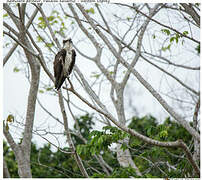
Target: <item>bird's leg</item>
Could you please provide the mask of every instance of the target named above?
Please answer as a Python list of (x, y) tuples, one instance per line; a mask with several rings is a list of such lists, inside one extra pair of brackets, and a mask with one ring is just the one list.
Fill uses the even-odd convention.
[(67, 78), (68, 81), (70, 85), (70, 89), (73, 90), (74, 90), (73, 84), (71, 82), (69, 78)]
[(64, 75), (68, 80), (70, 77), (71, 76), (67, 73), (65, 73)]

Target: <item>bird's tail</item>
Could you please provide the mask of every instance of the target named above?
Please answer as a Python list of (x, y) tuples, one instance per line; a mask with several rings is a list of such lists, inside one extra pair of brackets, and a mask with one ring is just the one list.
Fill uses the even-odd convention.
[(60, 89), (62, 85), (65, 80), (65, 78), (66, 77), (62, 76), (57, 80), (55, 82), (55, 89), (58, 90)]

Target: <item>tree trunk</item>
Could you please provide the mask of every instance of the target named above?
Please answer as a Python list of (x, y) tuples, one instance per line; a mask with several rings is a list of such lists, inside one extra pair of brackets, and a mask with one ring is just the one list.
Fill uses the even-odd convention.
[(21, 147), (17, 155), (17, 156), (16, 160), (17, 158), (18, 168), (18, 173), (21, 178), (31, 178), (32, 176), (31, 171), (30, 160), (30, 156), (28, 156), (26, 155), (25, 157), (25, 152)]
[(138, 176), (142, 176), (141, 172), (139, 170), (135, 164), (132, 158), (129, 150), (127, 149), (125, 150), (121, 149), (121, 147), (122, 143), (128, 144), (128, 140), (130, 139), (127, 138), (120, 142), (121, 144), (118, 144), (117, 147), (117, 159), (120, 165), (120, 166), (124, 167), (128, 167), (130, 166), (135, 169), (136, 173)]
[(3, 160), (3, 178), (10, 178), (10, 174), (8, 170), (7, 164), (5, 160)]

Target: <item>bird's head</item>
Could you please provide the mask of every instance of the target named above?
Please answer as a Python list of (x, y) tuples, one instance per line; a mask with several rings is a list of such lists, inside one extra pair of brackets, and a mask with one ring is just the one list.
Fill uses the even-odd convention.
[(72, 47), (72, 43), (73, 45), (71, 38), (70, 38), (66, 40), (63, 40), (63, 44), (64, 48), (68, 48)]

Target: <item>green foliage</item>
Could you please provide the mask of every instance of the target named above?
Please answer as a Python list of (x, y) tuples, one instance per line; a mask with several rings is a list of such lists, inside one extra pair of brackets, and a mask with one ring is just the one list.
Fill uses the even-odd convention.
[[(74, 160), (72, 156), (64, 153), (60, 151), (53, 152), (52, 153), (50, 144), (43, 145), (45, 146), (41, 148), (37, 148), (36, 146), (37, 145), (32, 143), (31, 154), (31, 164), (32, 174), (33, 178), (40, 178), (44, 177), (49, 178), (53, 177), (58, 178), (62, 178), (73, 177), (75, 178), (82, 177)], [(4, 142), (4, 157), (7, 163), (8, 168), (11, 176), (13, 178), (17, 178), (19, 177), (18, 172), (18, 167), (13, 151), (8, 147), (6, 142)], [(63, 149), (64, 150), (68, 151), (68, 147)], [(39, 163), (40, 160), (40, 165)]]
[[(115, 127), (107, 126), (105, 126), (101, 132), (96, 130), (92, 131), (89, 136), (90, 136), (88, 144), (84, 145), (78, 145), (77, 148), (77, 153), (81, 155), (85, 155), (90, 153), (91, 155), (100, 154), (101, 151), (109, 151), (109, 147), (112, 143), (116, 143), (120, 140), (122, 140), (129, 136), (130, 135), (126, 133), (119, 129)], [(122, 146), (123, 150), (127, 148), (124, 145)]]
[[(87, 114), (76, 118), (77, 122), (74, 126), (73, 132), (78, 132), (78, 127), (82, 135), (87, 141), (86, 145), (77, 135), (72, 134), (72, 139), (76, 147), (76, 151), (80, 156), (88, 173), (91, 178), (123, 178), (138, 177), (133, 168), (129, 167), (126, 168), (120, 167), (116, 157), (116, 153), (110, 150), (111, 145), (125, 138), (129, 138), (129, 143), (126, 147), (123, 143), (122, 148), (124, 150), (130, 147), (130, 151), (134, 161), (142, 174), (143, 174), (142, 178), (164, 178), (166, 177), (171, 178), (194, 177), (193, 169), (180, 148), (165, 148), (149, 145), (115, 127), (107, 126), (103, 127), (102, 131), (93, 130), (94, 123), (93, 120), (93, 115)], [(44, 177), (65, 178), (69, 177), (74, 178), (81, 178), (83, 177), (76, 163), (72, 154), (68, 154), (61, 151), (58, 149), (55, 153), (51, 149), (51, 145), (47, 144), (40, 148), (37, 148), (36, 144), (32, 142), (31, 155), (31, 168), (33, 177), (41, 178)], [(133, 117), (128, 127), (129, 127), (148, 137), (162, 141), (174, 141), (181, 139), (189, 146), (192, 141), (192, 137), (182, 126), (168, 118), (163, 123), (158, 124), (156, 119), (152, 116), (145, 116), (143, 117)], [(4, 141), (4, 155), (11, 177), (19, 177), (17, 171), (17, 163), (13, 152)], [(93, 155), (100, 154), (107, 164), (113, 168), (113, 170), (108, 177)], [(61, 150), (69, 152), (72, 150), (66, 147)], [(166, 164), (169, 163), (170, 167)], [(92, 166), (96, 171), (91, 168)]]
[[(58, 21), (56, 18), (58, 18), (58, 15), (57, 17), (53, 15), (51, 15), (47, 17), (47, 19), (50, 25), (53, 25), (59, 22)], [(39, 17), (38, 20), (39, 20), (38, 27), (44, 29), (48, 26), (47, 25), (44, 19), (42, 18), (44, 17)], [(60, 20), (61, 20), (61, 19), (59, 16)]]
[(146, 135), (147, 129), (151, 127), (155, 127), (157, 125), (157, 121), (153, 116), (149, 115), (150, 116), (145, 116), (141, 118), (135, 117), (132, 118), (131, 122), (128, 127), (134, 129), (142, 134)]
[(178, 34), (180, 33), (174, 33), (173, 35), (169, 29), (161, 29), (162, 33), (163, 33), (167, 36), (169, 36), (169, 43), (168, 45), (161, 48), (162, 51), (166, 51), (169, 50), (170, 52), (170, 49), (173, 43), (176, 42), (177, 45), (180, 39), (181, 39), (182, 46), (184, 44), (184, 40), (183, 37), (188, 35), (189, 34), (188, 31), (186, 31), (182, 32), (183, 35)]
[[(153, 164), (160, 162), (165, 162), (158, 166), (170, 177), (177, 178), (184, 177), (188, 175), (193, 173), (193, 169), (190, 168), (190, 164), (186, 158), (177, 158), (178, 156), (180, 157), (184, 154), (182, 149), (176, 148), (163, 148), (146, 144), (140, 140), (134, 137), (130, 137), (130, 146), (137, 151), (131, 151), (134, 156), (135, 156), (134, 160), (136, 164), (141, 172), (147, 170), (145, 169), (150, 169), (149, 173), (146, 174), (145, 177), (165, 177), (163, 173)], [(158, 124), (155, 118), (151, 116), (147, 116), (140, 118), (134, 117), (129, 125), (130, 128), (134, 129), (139, 132), (154, 139), (162, 141), (175, 141), (181, 138), (188, 146), (191, 142), (192, 138), (190, 134), (183, 127), (177, 123), (172, 121), (168, 117), (162, 124)], [(172, 166), (176, 169), (168, 169), (166, 162)], [(186, 167), (183, 165), (182, 160), (186, 165)]]
[[(93, 128), (94, 124), (93, 120), (93, 116), (89, 114), (87, 114), (76, 118), (77, 124), (78, 122), (79, 127), (75, 124), (74, 123), (74, 128), (77, 132), (78, 129), (79, 128), (81, 135), (87, 140), (89, 140), (89, 134), (90, 132)], [(83, 140), (82, 140), (77, 136), (73, 134), (72, 135), (72, 139), (76, 147), (77, 144), (84, 144)]]
[(137, 176), (135, 170), (133, 168), (129, 167), (125, 168), (126, 167), (118, 167), (120, 168), (115, 168), (113, 172), (110, 176), (105, 176), (107, 175), (103, 174), (94, 173), (92, 177), (91, 175), (91, 178), (132, 178), (130, 177), (134, 178), (138, 178), (140, 176)]
[(84, 10), (88, 13), (95, 14), (94, 8), (91, 8), (89, 9)]
[(44, 17), (39, 17), (38, 20), (39, 20), (38, 27), (42, 29), (45, 29), (47, 26), (44, 19), (42, 18)]
[[(53, 26), (53, 31), (55, 34), (59, 34), (64, 36), (65, 34), (65, 30), (67, 29), (64, 21), (62, 17), (61, 17), (59, 12), (55, 10), (53, 10), (50, 15), (51, 16), (47, 16), (47, 20), (50, 26)], [(50, 50), (50, 48), (54, 46), (53, 42), (48, 42), (45, 40), (46, 39), (40, 36), (37, 36), (37, 41), (43, 43), (41, 42), (45, 43), (44, 46)], [(42, 18), (44, 17), (39, 17), (38, 20), (38, 27), (42, 29), (46, 29), (47, 25), (44, 19)]]
[(18, 172), (18, 168), (15, 158), (15, 156), (13, 150), (12, 152), (10, 148), (4, 140), (3, 142), (3, 156), (5, 161), (6, 161), (9, 172), (12, 178), (17, 177), (19, 177)]

